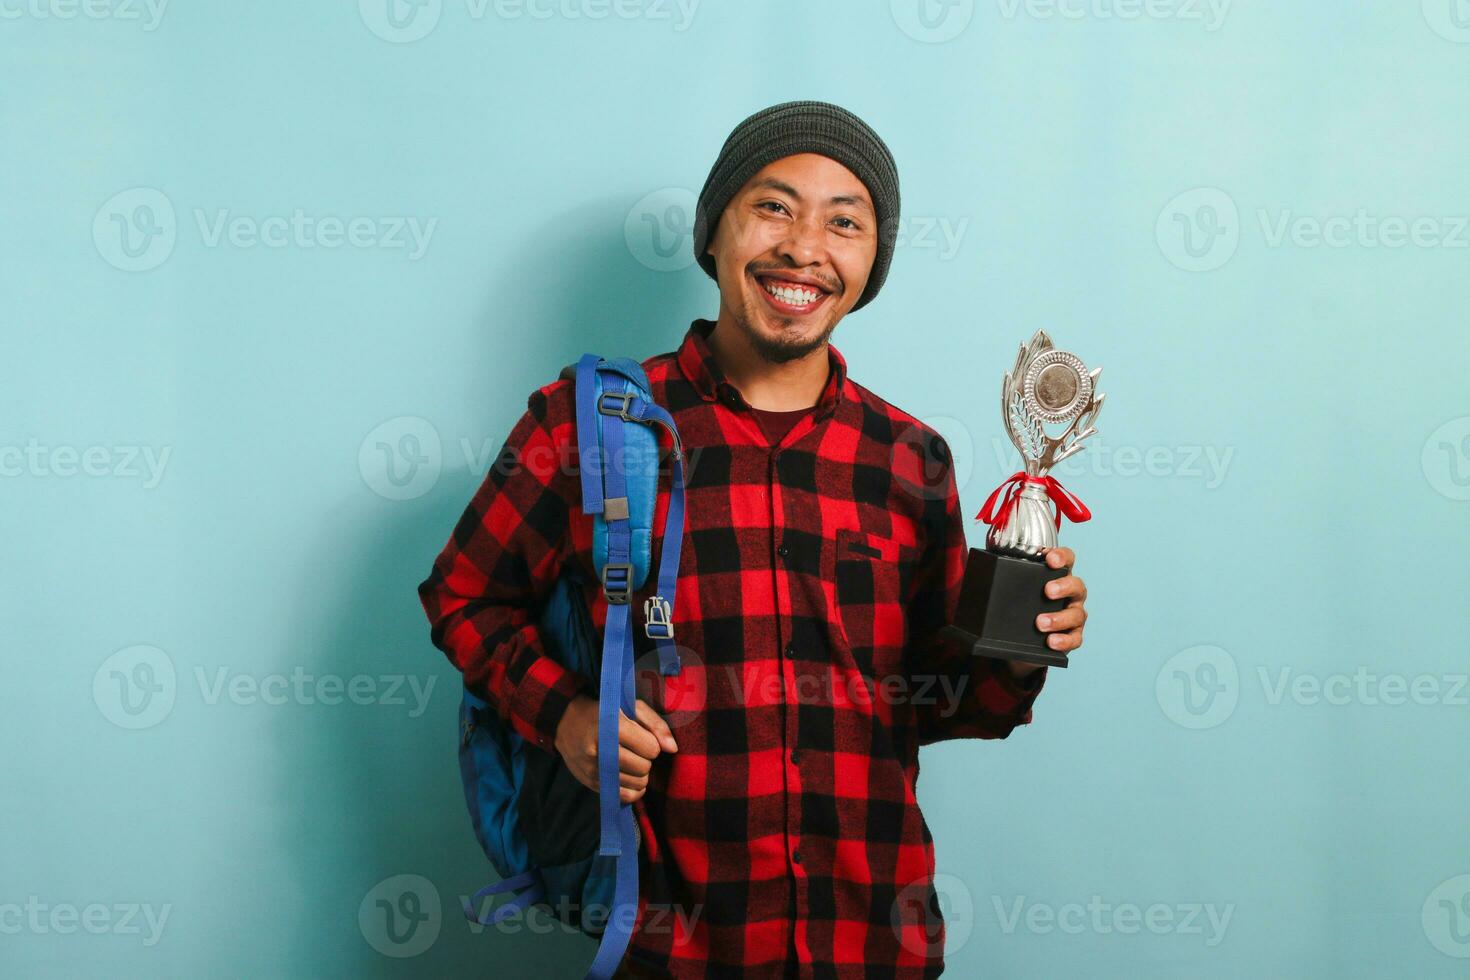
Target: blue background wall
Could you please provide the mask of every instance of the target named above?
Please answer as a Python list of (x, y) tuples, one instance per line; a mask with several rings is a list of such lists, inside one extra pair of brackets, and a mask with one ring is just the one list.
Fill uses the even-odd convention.
[(688, 255), (689, 207), (726, 133), (746, 113), (786, 98), (829, 98), (862, 114), (892, 146), (903, 178), (905, 233), (883, 296), (832, 335), (858, 380), (940, 428), (953, 445), (968, 513), (1009, 470), (995, 389), (1019, 342), (1040, 326), (1104, 371), (1101, 436), (1059, 475), (1096, 511), (1094, 523), (1063, 529), (1092, 592), (1087, 642), (1012, 739), (926, 749), (920, 795), (936, 839), (954, 975), (994, 977), (1454, 977), (1470, 971), (1466, 549), (1470, 544), (1470, 418), (1463, 311), (1470, 291), (1470, 7), (1447, 0), (1360, 4), (1111, 0), (767, 3), (561, 0), (204, 4), (0, 2), (3, 359), (0, 363), (0, 510), (4, 523), (0, 722), (8, 752), (0, 804), (0, 970), (70, 976), (577, 974), (593, 944), (533, 934), (472, 935), (456, 905), (488, 876), (464, 816), (453, 756), (456, 673), (433, 648), (414, 591), (532, 390), (585, 350), (644, 357), (676, 346), (692, 317), (715, 315), (717, 292)]

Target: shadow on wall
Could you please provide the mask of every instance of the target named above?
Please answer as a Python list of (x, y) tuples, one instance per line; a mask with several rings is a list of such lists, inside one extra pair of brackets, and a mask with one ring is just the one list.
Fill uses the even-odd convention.
[[(456, 748), (460, 674), (433, 645), (416, 591), (483, 478), (446, 446), (444, 470), (430, 489), (413, 500), (387, 500), (365, 485), (333, 515), (323, 515), (320, 549), (307, 557), (297, 633), (314, 658), (303, 664), (308, 674), (374, 678), (379, 703), (337, 705), (299, 714), (276, 731), (279, 835), (297, 879), (283, 883), (280, 913), (301, 976), (580, 976), (594, 956), (596, 944), (539, 911), (494, 930), (473, 931), (459, 909), (460, 899), (497, 877), (474, 839), (459, 782)], [(544, 379), (510, 392), (486, 384), (485, 405), (468, 406), (493, 447), (488, 466), (535, 388), (586, 351), (639, 358), (676, 348), (693, 317), (716, 315), (713, 286), (695, 265), (671, 274), (654, 272), (633, 258), (622, 234), (627, 201), (610, 199), (566, 213), (517, 253), (517, 262), (499, 272), (479, 320), (474, 350), (441, 349), (426, 330), (425, 371), (466, 370)], [(500, 304), (499, 296), (523, 296), (528, 289), (536, 301)], [(514, 323), (506, 323), (506, 309), (534, 310)], [(614, 229), (615, 234), (589, 239), (586, 229)], [(386, 704), (394, 675), (404, 681)]]

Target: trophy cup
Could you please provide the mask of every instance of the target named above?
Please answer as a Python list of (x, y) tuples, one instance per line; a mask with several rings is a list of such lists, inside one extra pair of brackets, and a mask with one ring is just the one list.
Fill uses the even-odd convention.
[[(1067, 600), (1045, 598), (1045, 583), (1071, 573), (1069, 567), (1051, 569), (1044, 563), (1044, 551), (1056, 545), (1062, 515), (1077, 523), (1091, 518), (1088, 509), (1046, 472), (1056, 464), (1082, 450), (1082, 442), (1096, 432), (1094, 422), (1106, 397), (1095, 390), (1100, 367), (1089, 372), (1083, 362), (1071, 353), (1054, 348), (1048, 334), (1039, 330), (1020, 350), (1014, 367), (1003, 379), (1001, 403), (1006, 430), (1021, 455), (1023, 468), (1008, 478), (990, 495), (977, 518), (990, 526), (984, 549), (970, 548), (956, 619), (943, 633), (975, 655), (1066, 668), (1067, 654), (1047, 647), (1047, 635), (1034, 625), (1040, 613), (1061, 611)], [(1043, 426), (1067, 424), (1058, 438), (1050, 437)]]

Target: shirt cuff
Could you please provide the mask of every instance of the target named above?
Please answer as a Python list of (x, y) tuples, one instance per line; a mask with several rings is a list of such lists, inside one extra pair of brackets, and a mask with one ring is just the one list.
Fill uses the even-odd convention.
[(590, 680), (579, 672), (571, 670), (549, 655), (541, 653), (518, 685), (511, 699), (509, 715), (514, 729), (528, 742), (548, 752), (555, 752), (555, 738), (558, 727), (570, 703), (582, 693), (596, 699), (597, 693)]
[(1006, 661), (997, 661), (996, 678), (1003, 688), (1011, 695), (1024, 703), (1019, 710), (1024, 711), (1039, 692), (1044, 684), (1049, 670), (1048, 666), (1041, 666), (1030, 674), (1023, 680), (1015, 676)]

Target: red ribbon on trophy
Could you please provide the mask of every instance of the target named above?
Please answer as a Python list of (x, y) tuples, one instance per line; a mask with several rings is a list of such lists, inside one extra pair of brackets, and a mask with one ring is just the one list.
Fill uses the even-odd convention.
[(1063, 515), (1075, 523), (1086, 522), (1091, 516), (1089, 509), (1074, 495), (1068, 491), (1051, 475), (1031, 476), (1022, 471), (1017, 471), (993, 491), (976, 517), (987, 524), (1004, 528), (1016, 501), (1025, 484), (1036, 484), (1044, 487), (1047, 495), (1057, 507), (1054, 517), (1057, 530)]

